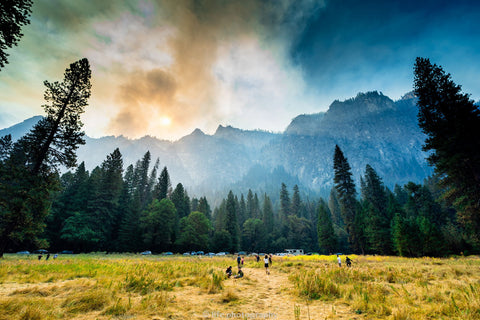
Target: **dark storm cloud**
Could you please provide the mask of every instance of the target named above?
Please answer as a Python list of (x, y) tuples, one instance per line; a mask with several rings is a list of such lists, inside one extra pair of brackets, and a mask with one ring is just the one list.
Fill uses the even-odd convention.
[[(462, 61), (469, 61), (480, 53), (480, 47), (478, 21), (480, 21), (480, 4), (476, 1), (363, 1), (347, 0), (345, 1), (329, 1), (327, 6), (312, 18), (292, 50), (292, 56), (296, 62), (303, 66), (308, 80), (318, 82), (319, 91), (328, 91), (350, 85), (357, 91), (368, 85), (379, 86), (371, 90), (384, 90), (381, 85), (388, 87), (393, 84), (398, 85), (399, 81), (403, 81), (406, 92), (411, 87), (412, 69), (415, 56), (426, 56), (441, 64), (445, 64), (452, 68), (451, 72), (459, 72), (459, 77), (468, 70)], [(476, 70), (480, 69), (478, 64)]]

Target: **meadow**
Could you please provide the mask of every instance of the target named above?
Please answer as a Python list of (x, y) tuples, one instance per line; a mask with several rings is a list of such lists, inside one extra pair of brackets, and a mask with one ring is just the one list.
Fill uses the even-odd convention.
[(270, 275), (266, 274), (261, 260), (257, 263), (253, 257), (246, 257), (244, 269), (245, 277), (238, 279), (226, 278), (223, 271), (231, 264), (236, 272), (235, 257), (200, 257), (85, 254), (77, 255), (61, 255), (56, 259), (38, 260), (36, 256), (8, 254), (0, 261), (0, 319), (228, 319), (447, 319), (480, 319), (480, 257), (424, 258), (412, 259), (396, 257), (364, 256), (350, 256), (353, 260), (352, 268), (338, 267), (334, 256), (318, 256), (274, 257)]

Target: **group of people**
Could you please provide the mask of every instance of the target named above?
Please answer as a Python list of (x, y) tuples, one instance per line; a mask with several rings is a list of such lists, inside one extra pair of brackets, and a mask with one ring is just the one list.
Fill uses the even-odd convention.
[[(47, 253), (45, 260), (49, 260), (50, 256), (50, 253)], [(38, 256), (38, 260), (41, 260), (43, 256), (44, 255), (40, 254)], [(53, 259), (56, 259), (58, 256), (58, 254), (55, 254), (53, 257)]]
[[(238, 271), (234, 278), (242, 278), (244, 275), (242, 268), (244, 264), (244, 257), (239, 255), (238, 255), (236, 260), (237, 260)], [(270, 274), (269, 269), (272, 263), (272, 254), (268, 255), (266, 254), (264, 258), (264, 264), (267, 276), (268, 275)], [(229, 279), (233, 274), (232, 267), (232, 266), (229, 266), (226, 270), (226, 274)], [(257, 262), (259, 262), (261, 257), (257, 254), (255, 257)]]
[[(234, 278), (242, 278), (244, 275), (242, 268), (244, 264), (244, 257), (239, 255), (238, 255), (236, 261), (237, 259), (238, 270), (237, 275), (234, 276)], [(270, 268), (272, 264), (272, 255), (265, 254), (264, 261), (264, 265), (266, 273), (268, 276), (270, 274), (269, 270), (269, 266)], [(232, 267), (232, 266), (229, 266), (226, 270), (226, 274), (229, 279), (233, 274)], [(347, 267), (351, 267), (352, 261), (354, 261), (347, 256), (345, 260)], [(337, 261), (340, 268), (342, 263), (340, 255), (337, 254)], [(260, 257), (258, 254), (254, 257), (256, 258), (256, 262), (260, 262)]]
[[(351, 259), (347, 256), (345, 260), (347, 267), (351, 267), (351, 264), (353, 260)], [(339, 255), (337, 255), (337, 261), (340, 268), (341, 266), (341, 259)]]

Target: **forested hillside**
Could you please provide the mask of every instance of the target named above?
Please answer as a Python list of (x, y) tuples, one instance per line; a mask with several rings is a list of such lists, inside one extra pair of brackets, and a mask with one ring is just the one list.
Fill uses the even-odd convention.
[[(320, 196), (327, 197), (333, 184), (332, 156), (336, 143), (348, 154), (355, 155), (351, 157), (352, 173), (357, 184), (366, 164), (372, 164), (383, 178), (385, 185), (392, 189), (395, 184), (404, 184), (410, 181), (420, 183), (432, 173), (432, 168), (428, 166), (425, 159), (428, 154), (420, 149), (425, 137), (418, 126), (416, 115), (416, 100), (411, 93), (396, 102), (378, 92), (359, 93), (354, 99), (333, 102), (326, 113), (297, 116), (282, 134), (263, 131), (251, 131), (221, 126), (211, 136), (198, 129), (177, 141), (167, 141), (148, 136), (134, 141), (123, 136), (115, 137), (111, 136), (95, 139), (86, 137), (86, 144), (79, 147), (78, 156), (85, 164), (87, 170), (91, 170), (105, 159), (106, 155), (119, 147), (126, 165), (133, 164), (149, 150), (153, 161), (158, 158), (162, 167), (167, 165), (173, 182), (182, 182), (192, 195), (207, 195), (216, 205), (221, 199), (225, 189), (231, 189), (237, 193), (245, 193), (250, 189), (263, 193), (274, 194), (279, 183), (299, 184), (305, 196), (315, 197)], [(25, 125), (13, 126), (10, 131), (28, 130)]]
[[(78, 152), (83, 160), (76, 170), (62, 173), (59, 188), (53, 190), (53, 202), (43, 235), (52, 250), (136, 252), (145, 250), (182, 252), (191, 250), (277, 252), (289, 247), (324, 253), (333, 253), (338, 251), (389, 255), (394, 254), (409, 256), (440, 255), (476, 250), (476, 244), (463, 221), (459, 220), (458, 208), (441, 196), (448, 191), (448, 186), (440, 184), (442, 177), (428, 177), (432, 172), (425, 159), (428, 154), (421, 149), (425, 138), (416, 121), (416, 98), (411, 94), (396, 102), (378, 92), (369, 92), (343, 102), (335, 101), (326, 113), (296, 117), (283, 134), (244, 130), (220, 126), (214, 135), (208, 135), (199, 130), (174, 142), (148, 137), (133, 141), (123, 137), (108, 137), (87, 140), (86, 146)], [(9, 250), (35, 244), (26, 240), (10, 244)], [(106, 149), (114, 147), (113, 151), (98, 161)], [(13, 129), (20, 131), (26, 127), (27, 122)], [(145, 150), (141, 157), (132, 158)]]

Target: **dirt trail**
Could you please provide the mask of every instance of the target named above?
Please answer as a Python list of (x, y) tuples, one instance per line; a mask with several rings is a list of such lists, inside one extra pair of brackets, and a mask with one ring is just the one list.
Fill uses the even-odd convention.
[[(299, 297), (295, 293), (293, 285), (288, 279), (288, 274), (273, 268), (268, 276), (264, 269), (244, 267), (245, 277), (240, 279), (226, 279), (223, 284), (224, 288), (222, 292), (211, 296), (205, 301), (205, 295), (194, 294), (185, 292), (176, 292), (176, 304), (180, 305), (186, 303), (194, 312), (190, 313), (191, 318), (196, 319), (273, 319), (284, 320), (309, 319), (313, 320), (324, 319), (355, 319), (356, 314), (352, 314), (348, 306), (322, 301), (308, 301)], [(300, 313), (299, 317), (295, 318), (295, 310)], [(201, 315), (197, 312), (202, 309)]]
[[(231, 286), (232, 289), (238, 289), (237, 294), (247, 303), (238, 307), (245, 313), (256, 313), (261, 314), (256, 318), (277, 319), (295, 319), (295, 308), (300, 314), (299, 319), (323, 319), (328, 318), (343, 319), (342, 314), (349, 313), (346, 306), (335, 306), (331, 303), (327, 303), (320, 301), (308, 301), (295, 295), (293, 284), (288, 279), (288, 274), (277, 270), (273, 267), (269, 275), (266, 274), (264, 269), (250, 268), (245, 268), (244, 272), (247, 276), (247, 281), (235, 280)], [(347, 318), (352, 318), (350, 313)]]

